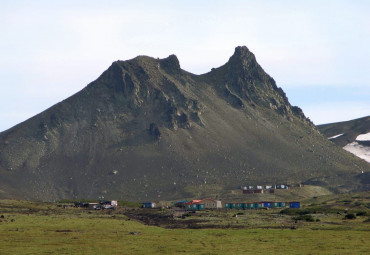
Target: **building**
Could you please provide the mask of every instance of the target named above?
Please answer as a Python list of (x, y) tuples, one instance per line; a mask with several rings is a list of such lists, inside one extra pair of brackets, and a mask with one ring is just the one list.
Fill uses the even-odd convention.
[(285, 208), (286, 206), (286, 202), (278, 202), (279, 207), (281, 208)]
[(196, 203), (189, 202), (185, 204), (187, 205), (186, 206), (185, 209), (188, 210), (204, 210), (204, 204)]
[(195, 210), (212, 209), (217, 209), (222, 208), (222, 204), (221, 201), (217, 200), (215, 200), (208, 198), (204, 198), (206, 199), (199, 200), (195, 200), (186, 203), (186, 209), (191, 210)]
[(263, 203), (261, 202), (255, 202), (254, 204), (254, 208), (257, 209), (261, 209), (263, 207)]
[(171, 201), (159, 201), (158, 204), (159, 207), (164, 208), (170, 208), (175, 206), (175, 203)]
[(222, 208), (222, 204), (220, 200), (216, 200), (208, 198), (204, 198), (206, 199), (201, 200), (201, 204), (202, 202), (208, 210), (208, 208), (211, 209), (217, 209)]
[(187, 202), (185, 205), (185, 209), (188, 210), (204, 210), (205, 206), (203, 202), (202, 204), (202, 200), (192, 200), (194, 201)]
[(243, 190), (243, 194), (256, 194), (254, 193), (258, 194), (262, 194), (263, 193), (263, 189), (256, 189), (252, 190), (246, 189), (248, 190)]
[(101, 205), (103, 209), (116, 209), (118, 205), (118, 201), (114, 200), (110, 200), (112, 201), (101, 201), (100, 204)]
[(280, 184), (275, 186), (277, 187), (275, 188), (280, 189), (289, 189), (289, 186), (288, 185)]
[(143, 202), (142, 204), (142, 208), (155, 208), (156, 207), (156, 203), (154, 202)]
[(229, 209), (233, 209), (238, 208), (238, 203), (232, 202), (227, 202), (229, 203), (225, 203), (225, 208)]
[(272, 207), (277, 208), (285, 208), (286, 206), (286, 202), (273, 202)]
[(229, 203), (229, 208), (232, 209), (236, 208), (237, 207), (237, 203)]
[(89, 203), (81, 202), (75, 202), (74, 205), (76, 207), (81, 207), (88, 208), (89, 207)]
[(99, 203), (89, 203), (87, 204), (89, 209), (96, 209), (101, 208)]
[(263, 202), (263, 207), (266, 208), (272, 208), (273, 206), (273, 202)]
[(184, 208), (185, 208), (186, 204), (187, 202), (188, 204), (188, 200), (179, 200), (181, 201), (176, 201), (175, 203), (175, 207)]
[[(286, 202), (279, 202), (266, 201), (262, 202), (251, 202), (253, 203), (247, 202), (237, 202), (239, 203), (231, 202), (225, 203), (225, 208), (228, 209), (253, 209), (272, 208), (285, 208), (287, 204)], [(299, 206), (299, 202), (288, 202), (291, 203), (291, 206)], [(290, 207), (293, 208), (300, 208), (298, 207)], [(298, 203), (298, 205), (296, 204), (293, 203)]]
[(289, 208), (300, 208), (300, 202), (295, 201), (293, 202), (289, 202)]
[(245, 203), (237, 203), (237, 209), (245, 209)]

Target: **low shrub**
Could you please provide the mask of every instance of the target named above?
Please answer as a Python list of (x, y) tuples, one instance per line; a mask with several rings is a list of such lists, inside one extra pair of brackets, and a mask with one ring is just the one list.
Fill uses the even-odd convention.
[(356, 211), (356, 216), (366, 216), (369, 214), (365, 211), (358, 211), (357, 213)]
[(344, 219), (356, 219), (356, 215), (352, 213), (349, 213), (345, 215)]
[(352, 202), (352, 200), (348, 200), (344, 199), (346, 200), (339, 200), (336, 202), (350, 203)]
[(360, 206), (364, 205), (364, 204), (360, 202), (356, 202), (355, 201), (354, 206)]
[(303, 220), (309, 222), (313, 222), (316, 220), (311, 216), (313, 215), (299, 215), (301, 216), (293, 217), (293, 220)]
[(292, 215), (302, 215), (309, 214), (310, 212), (309, 210), (305, 209), (288, 208), (284, 209), (280, 211), (281, 214)]
[(319, 214), (322, 213), (331, 213), (336, 214), (347, 213), (346, 211), (334, 208), (330, 208), (322, 206), (316, 206), (318, 207), (307, 208), (303, 209), (289, 208), (284, 209), (279, 212), (282, 214), (295, 216), (294, 215)]

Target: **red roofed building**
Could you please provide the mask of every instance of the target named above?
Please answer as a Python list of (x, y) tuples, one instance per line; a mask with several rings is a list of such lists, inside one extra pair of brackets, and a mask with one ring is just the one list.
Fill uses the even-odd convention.
[(202, 200), (194, 200), (190, 202), (186, 203), (186, 208), (189, 209), (199, 210), (203, 209), (222, 208), (222, 206), (221, 201), (208, 198), (206, 198)]

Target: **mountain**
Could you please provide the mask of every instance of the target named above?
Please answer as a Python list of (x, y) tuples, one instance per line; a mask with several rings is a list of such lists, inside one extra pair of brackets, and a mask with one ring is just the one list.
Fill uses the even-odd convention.
[(338, 145), (342, 147), (346, 150), (363, 159), (370, 163), (370, 116), (365, 117), (357, 119), (343, 122), (335, 123), (320, 125), (318, 127), (321, 132), (333, 142)]
[(243, 184), (302, 183), (321, 185), (336, 191), (345, 191), (364, 188), (357, 176), (363, 172), (369, 172), (369, 165), (326, 139), (304, 115), (301, 109), (291, 105), (282, 89), (276, 86), (275, 81), (263, 70), (247, 47), (237, 47), (227, 63), (203, 75), (195, 75), (181, 69), (179, 61), (175, 55), (162, 59), (140, 56), (127, 61), (116, 61), (96, 80), (74, 95), (22, 123), (0, 134), (0, 196), (44, 200), (68, 198), (96, 198), (100, 197), (133, 200), (174, 199), (186, 197), (215, 196)]

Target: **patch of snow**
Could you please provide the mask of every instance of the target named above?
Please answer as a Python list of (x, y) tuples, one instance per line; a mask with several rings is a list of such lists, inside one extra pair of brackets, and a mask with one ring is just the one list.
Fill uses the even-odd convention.
[(346, 151), (350, 152), (358, 157), (359, 157), (370, 163), (370, 147), (361, 145), (360, 144), (356, 142), (352, 142), (343, 147), (343, 149), (348, 150)]
[(358, 136), (357, 136), (356, 140), (359, 141), (370, 141), (370, 133), (365, 133), (367, 134), (361, 134)]
[(345, 134), (343, 133), (341, 134), (340, 134), (327, 138), (330, 139), (334, 139), (343, 135)]

